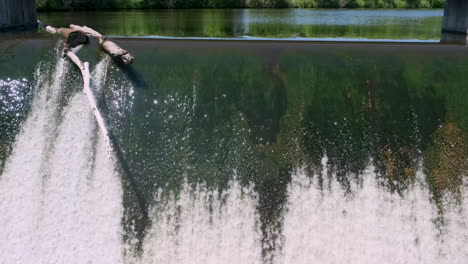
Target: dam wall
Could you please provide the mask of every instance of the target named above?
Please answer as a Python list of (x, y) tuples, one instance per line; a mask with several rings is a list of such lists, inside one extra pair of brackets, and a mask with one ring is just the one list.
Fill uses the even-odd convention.
[(443, 21), (442, 36), (441, 41), (445, 43), (456, 43), (467, 44), (468, 19), (468, 1), (462, 0), (446, 0)]
[(4, 31), (14, 29), (30, 29), (34, 28), (37, 24), (37, 8), (35, 0), (0, 0), (0, 30)]

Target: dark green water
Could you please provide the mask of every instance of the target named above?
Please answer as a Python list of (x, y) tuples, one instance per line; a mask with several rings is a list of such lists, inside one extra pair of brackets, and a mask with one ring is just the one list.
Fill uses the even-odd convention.
[(65, 12), (39, 13), (39, 19), (45, 23), (59, 27), (71, 24), (84, 24), (97, 29), (104, 34), (120, 36), (184, 37), (225, 38), (268, 38), (321, 39), (326, 38), (408, 40), (427, 40), (438, 41), (440, 38), (443, 10), (436, 9), (424, 10), (341, 10), (311, 9), (197, 9), (195, 10), (170, 10), (107, 12)]
[[(393, 190), (403, 190), (414, 177), (421, 158), (435, 188), (448, 189), (455, 187), (466, 167), (468, 119), (467, 94), (468, 80), (466, 76), (468, 52), (462, 46), (423, 45), (325, 44), (179, 41), (121, 40), (122, 45), (132, 51), (137, 59), (135, 64), (130, 67), (111, 66), (105, 87), (103, 108), (131, 169), (147, 197), (158, 187), (171, 185), (175, 189), (188, 174), (191, 180), (224, 186), (236, 170), (237, 177), (245, 183), (253, 182), (260, 188), (265, 188), (264, 194), (276, 194), (285, 188), (292, 170), (302, 166), (316, 172), (321, 168), (321, 158), (326, 155), (333, 170), (340, 177), (345, 188), (349, 183), (349, 174), (359, 174), (373, 160), (379, 173)], [(0, 64), (0, 79), (2, 83), (2, 145), (11, 143), (28, 106), (35, 64), (52, 46), (50, 41), (5, 41)], [(84, 58), (92, 63), (100, 58), (91, 48), (82, 51)], [(22, 52), (23, 47), (32, 45), (27, 52)]]
[[(147, 233), (160, 224), (159, 219), (146, 212), (155, 205), (164, 213), (164, 202), (181, 193), (203, 193), (207, 190), (231, 190), (233, 180), (251, 188), (255, 198), (255, 218), (235, 213), (229, 217), (255, 221), (255, 240), (262, 245), (256, 254), (264, 260), (253, 263), (270, 263), (280, 246), (282, 231), (288, 243), (301, 240), (300, 245), (310, 245), (310, 240), (302, 241), (303, 234), (291, 232), (305, 224), (303, 217), (336, 211), (328, 221), (333, 222), (335, 218), (353, 220), (341, 227), (347, 229), (357, 223), (359, 235), (376, 222), (361, 222), (377, 214), (379, 222), (391, 221), (382, 230), (395, 225), (397, 235), (405, 236), (400, 222), (389, 220), (395, 211), (386, 207), (381, 214), (363, 210), (364, 217), (349, 216), (343, 204), (370, 178), (375, 180), (378, 193), (390, 193), (397, 197), (418, 196), (407, 204), (402, 200), (377, 196), (375, 204), (372, 191), (360, 195), (374, 208), (382, 205), (408, 208), (418, 211), (425, 210), (424, 199), (435, 209), (430, 216), (400, 216), (419, 227), (421, 219), (429, 221), (430, 231), (420, 232), (438, 244), (438, 234), (445, 235), (444, 224), (460, 223), (453, 239), (462, 249), (466, 225), (444, 215), (446, 200), (466, 209), (466, 173), (468, 169), (468, 76), (468, 52), (465, 46), (435, 44), (329, 43), (305, 42), (118, 39), (119, 44), (132, 52), (136, 59), (132, 66), (124, 66), (112, 61), (105, 69), (99, 105), (120, 150), (118, 162), (121, 167), (123, 219), (121, 235), (125, 244), (131, 242), (131, 234), (136, 230), (139, 246), (149, 245), (145, 252), (161, 252), (172, 260), (172, 251), (160, 251), (158, 243), (152, 244)], [(63, 73), (54, 68), (60, 56), (60, 50), (54, 50), (58, 38), (10, 39), (0, 40), (0, 159), (2, 167), (10, 154), (17, 134), (29, 140), (41, 135), (41, 129), (37, 134), (19, 133), (20, 126), (29, 112), (32, 98), (48, 79), (62, 77), (56, 119), (43, 121), (60, 123), (63, 116), (73, 117), (74, 128), (80, 128), (80, 118), (92, 118), (85, 102), (81, 107), (84, 112), (68, 113), (72, 98), (82, 90), (82, 82), (78, 68), (62, 65)], [(295, 196), (294, 186), (304, 186), (324, 193), (318, 200), (327, 198), (330, 179), (337, 180), (335, 192), (345, 194), (329, 207), (317, 207), (309, 194)], [(90, 63), (92, 71), (107, 56), (99, 51), (95, 42), (78, 51), (79, 58)], [(211, 203), (222, 196), (208, 194), (202, 217), (215, 233), (223, 228), (212, 228)], [(196, 206), (183, 200), (173, 208), (175, 222), (168, 227), (179, 228), (178, 213)], [(180, 221), (191, 225), (195, 217), (194, 231), (204, 224), (196, 210)], [(63, 162), (59, 175), (76, 161), (55, 155), (53, 161), (43, 167)], [(180, 231), (185, 241), (192, 241), (188, 249), (199, 242), (199, 236), (190, 231)], [(447, 246), (460, 261), (464, 255), (447, 238)], [(299, 181), (297, 174), (315, 178), (313, 188)], [(296, 202), (303, 215), (287, 214), (292, 201)], [(418, 236), (409, 238), (410, 246), (419, 250)], [(424, 249), (422, 255), (431, 254), (445, 258), (443, 254), (431, 249)], [(57, 200), (63, 211), (71, 206), (60, 196)], [(15, 194), (25, 189), (21, 181), (15, 189), (4, 189)], [(142, 199), (143, 211), (134, 202), (135, 192)], [(72, 140), (82, 134), (71, 129), (67, 135)], [(423, 197), (415, 187), (421, 183), (428, 195)], [(83, 157), (84, 166), (91, 166), (92, 155)], [(204, 186), (200, 189), (188, 190), (185, 183)], [(109, 186), (97, 186), (99, 193), (111, 190)], [(285, 248), (285, 252), (294, 256), (307, 253), (301, 253)], [(357, 238), (353, 235), (344, 239), (348, 245)], [(62, 149), (69, 149), (73, 146), (62, 140)], [(238, 233), (235, 228), (228, 232), (228, 239)], [(38, 191), (37, 203), (42, 203), (42, 192)], [(162, 241), (178, 249), (179, 243), (168, 242)], [(374, 230), (371, 238), (364, 239), (374, 244)], [(62, 231), (58, 230), (56, 238), (60, 242)], [(339, 230), (332, 238), (347, 233)], [(240, 198), (239, 208), (247, 208)], [(361, 204), (357, 203), (354, 210), (361, 211)], [(108, 217), (121, 219), (121, 213)], [(231, 246), (227, 252), (233, 252), (237, 246)], [(395, 236), (382, 232), (386, 238)], [(316, 237), (310, 231), (306, 237)], [(41, 171), (32, 175), (43, 176)]]
[(408, 45), (397, 46), (387, 45), (258, 43), (160, 42), (122, 41), (125, 46), (134, 51), (139, 61), (129, 69), (111, 70), (106, 97), (110, 117), (128, 160), (141, 182), (141, 186), (177, 185), (189, 174), (191, 180), (224, 185), (235, 172), (244, 183), (254, 182), (259, 188), (264, 188), (265, 200), (280, 199), (292, 170), (303, 166), (315, 172), (321, 170), (321, 158), (326, 154), (332, 169), (340, 178), (344, 186), (348, 186), (350, 174), (359, 175), (372, 158), (379, 174), (383, 176), (391, 189), (402, 190), (413, 180), (422, 158), (435, 187), (444, 189), (456, 186), (467, 165), (468, 108), (464, 105), (468, 100), (466, 70), (468, 53), (464, 47)]

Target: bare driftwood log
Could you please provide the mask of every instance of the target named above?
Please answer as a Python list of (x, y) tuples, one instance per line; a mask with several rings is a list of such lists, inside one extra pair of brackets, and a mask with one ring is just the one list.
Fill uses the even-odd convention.
[[(82, 62), (76, 55), (72, 46), (79, 43), (80, 41), (72, 43), (73, 45), (68, 41), (63, 54), (68, 57), (80, 70), (83, 78), (83, 90), (87, 98), (100, 130), (104, 136), (108, 157), (117, 163), (124, 173), (122, 178), (122, 182), (125, 186), (129, 186), (129, 191), (124, 192), (124, 200), (132, 200), (134, 205), (129, 211), (130, 217), (133, 222), (132, 232), (136, 232), (138, 238), (137, 247), (141, 250), (143, 238), (145, 234), (146, 227), (149, 222), (148, 217), (148, 212), (146, 202), (138, 190), (138, 187), (129, 167), (124, 161), (123, 153), (119, 146), (115, 141), (111, 133), (107, 127), (105, 121), (98, 108), (94, 94), (90, 87), (91, 76), (90, 75), (88, 62)], [(112, 55), (120, 58), (124, 63), (129, 64), (134, 60), (133, 56), (123, 49), (97, 32), (87, 27), (82, 27), (71, 25), (70, 28), (56, 28), (49, 26), (43, 25), (48, 32), (55, 34), (62, 34), (68, 40), (71, 34), (81, 32), (89, 36), (98, 38), (102, 48)]]
[(80, 70), (83, 78), (83, 90), (88, 99), (90, 105), (93, 113), (100, 129), (103, 134), (109, 157), (113, 150), (108, 130), (104, 120), (97, 106), (96, 99), (90, 87), (90, 78), (89, 66), (88, 62), (82, 62), (73, 51), (68, 50), (66, 53), (66, 56), (69, 57)]
[[(89, 27), (84, 26), (70, 25), (70, 28), (56, 28), (42, 23), (38, 21), (39, 24), (43, 26), (45, 30), (53, 34), (59, 34), (63, 35), (65, 39), (69, 38), (72, 33), (80, 32), (99, 39), (99, 42), (103, 49), (113, 56), (118, 57), (126, 64), (129, 64), (133, 62), (134, 58), (128, 51), (122, 49), (116, 44)], [(92, 90), (90, 88), (90, 81), (89, 64), (86, 62), (83, 63), (72, 50), (73, 47), (67, 46), (65, 49), (64, 54), (72, 60), (77, 65), (81, 72), (84, 84), (84, 92), (87, 97), (99, 127), (103, 134), (109, 154), (114, 150), (112, 144), (108, 130), (104, 120), (97, 106), (95, 97)], [(81, 42), (85, 42), (82, 39)]]
[(104, 50), (112, 56), (118, 58), (125, 64), (130, 64), (134, 61), (134, 57), (128, 51), (123, 49), (116, 44), (108, 38), (104, 36), (98, 32), (86, 26), (80, 26), (71, 24), (69, 28), (56, 28), (51, 26), (45, 25), (44, 26), (47, 31), (54, 34), (62, 34), (66, 39), (73, 32), (78, 31), (83, 33), (89, 36), (97, 38), (99, 41), (99, 43)]
[(133, 62), (134, 58), (128, 51), (123, 49), (106, 37), (102, 35), (96, 31), (86, 26), (80, 26), (71, 24), (69, 28), (80, 31), (90, 36), (91, 36), (95, 37), (99, 39), (99, 42), (103, 49), (107, 51), (110, 55), (120, 58), (125, 64), (130, 64)]

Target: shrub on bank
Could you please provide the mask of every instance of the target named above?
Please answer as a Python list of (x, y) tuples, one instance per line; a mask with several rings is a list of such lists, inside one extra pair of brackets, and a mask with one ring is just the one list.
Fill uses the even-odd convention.
[(38, 9), (43, 11), (52, 10), (83, 9), (118, 9), (173, 8), (289, 8), (378, 8), (443, 8), (445, 0), (37, 0)]

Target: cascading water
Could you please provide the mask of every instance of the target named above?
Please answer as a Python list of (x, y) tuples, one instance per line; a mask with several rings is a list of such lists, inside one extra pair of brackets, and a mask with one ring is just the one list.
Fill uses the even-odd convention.
[(185, 183), (179, 197), (173, 199), (154, 209), (154, 224), (151, 228), (149, 236), (144, 244), (144, 254), (140, 263), (261, 263), (261, 255), (262, 247), (260, 242), (259, 221), (256, 209), (257, 203), (252, 190), (243, 188), (235, 181), (231, 181), (227, 190), (221, 193), (201, 187), (191, 188)]
[[(330, 179), (323, 190), (319, 188), (315, 178), (311, 178), (301, 170), (295, 173), (288, 189), (289, 198), (285, 208), (281, 238), (271, 259), (273, 263), (433, 263), (464, 263), (468, 256), (467, 197), (463, 197), (463, 203), (448, 211), (446, 227), (441, 229), (436, 226), (437, 208), (431, 203), (429, 193), (423, 182), (424, 174), (418, 171), (419, 180), (401, 196), (387, 191), (377, 183), (374, 169), (371, 165), (362, 175), (362, 184), (353, 184), (350, 194), (346, 194), (336, 179)], [(180, 196), (154, 209), (154, 223), (144, 244), (143, 257), (135, 263), (262, 263), (269, 262), (262, 257), (262, 245), (258, 214), (255, 209), (258, 205), (251, 190), (243, 189), (235, 182), (231, 182), (226, 192), (222, 194), (199, 187), (191, 188), (185, 184)]]
[[(0, 179), (0, 236), (2, 240), (0, 247), (0, 263), (121, 263), (122, 257), (120, 223), (122, 214), (121, 201), (121, 187), (113, 165), (107, 157), (102, 137), (98, 132), (85, 96), (81, 93), (73, 95), (61, 114), (59, 108), (59, 96), (67, 86), (65, 77), (70, 65), (56, 53), (57, 60), (51, 84), (39, 78), (37, 86), (37, 94), (30, 113), (17, 137), (13, 152), (6, 164), (5, 170)], [(93, 82), (99, 85), (103, 83), (109, 60), (105, 59), (98, 64), (93, 75)]]
[[(323, 190), (320, 189), (317, 181), (308, 177), (303, 171), (298, 171), (293, 177), (288, 189), (289, 199), (284, 219), (283, 246), (278, 255), (278, 263), (464, 263), (468, 258), (467, 197), (459, 207), (460, 212), (451, 214), (448, 218), (447, 230), (439, 230), (434, 223), (438, 215), (435, 206), (431, 203), (429, 193), (424, 183), (424, 175), (420, 170), (417, 174), (418, 181), (404, 193), (404, 197), (383, 189), (376, 181), (375, 169), (371, 166), (362, 174), (363, 184), (353, 186), (350, 195), (346, 195), (336, 179), (330, 179)], [(322, 165), (326, 167), (326, 157)]]
[[(271, 238), (262, 227), (261, 205), (259, 196), (254, 187), (243, 187), (235, 172), (226, 177), (230, 179), (223, 190), (185, 182), (179, 191), (159, 191), (155, 197), (146, 234), (142, 241), (141, 251), (129, 249), (136, 243), (124, 239), (124, 190), (112, 159), (107, 158), (105, 145), (85, 97), (81, 92), (72, 95), (63, 106), (60, 101), (66, 88), (71, 85), (66, 78), (74, 65), (61, 58), (58, 47), (51, 82), (38, 73), (36, 93), (29, 116), (23, 123), (0, 180), (0, 263), (222, 263), (464, 263), (468, 257), (468, 182), (463, 182), (461, 199), (456, 202), (447, 202), (442, 216), (432, 199), (421, 168), (416, 174), (416, 181), (400, 194), (390, 192), (379, 183), (375, 168), (371, 165), (358, 177), (360, 181), (352, 183), (349, 192), (345, 192), (335, 176), (326, 178), (322, 189), (318, 183), (318, 178), (298, 169), (287, 184), (287, 198), (279, 216), (280, 229), (271, 228)], [(99, 62), (92, 74), (92, 86), (96, 91), (104, 87), (111, 60), (107, 57)], [(329, 175), (327, 158), (323, 158), (323, 175)], [(191, 91), (198, 105), (197, 87), (202, 84), (197, 83)], [(36, 71), (44, 72), (44, 62)], [(183, 175), (187, 179), (192, 175)]]

